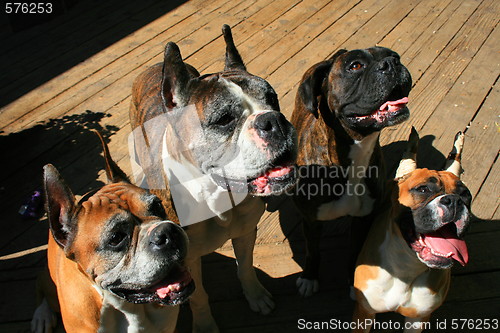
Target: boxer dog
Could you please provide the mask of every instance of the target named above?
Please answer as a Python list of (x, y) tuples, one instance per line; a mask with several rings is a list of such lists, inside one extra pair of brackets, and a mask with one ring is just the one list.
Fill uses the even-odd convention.
[[(51, 304), (56, 311), (59, 306), (65, 330), (71, 332), (174, 332), (179, 308), (175, 306), (186, 301), (194, 289), (194, 283), (184, 263), (188, 246), (187, 236), (181, 227), (168, 220), (160, 200), (145, 190), (129, 183), (125, 175), (111, 159), (106, 145), (103, 140), (106, 171), (111, 183), (86, 195), (78, 202), (54, 166), (49, 164), (44, 167), (44, 184), (50, 231), (48, 246), (49, 289), (55, 284), (58, 300), (45, 300), (44, 305)], [(32, 329), (39, 332), (51, 329), (50, 316), (34, 318)]]
[(351, 275), (354, 271), (355, 259), (367, 234), (371, 221), (370, 216), (383, 189), (384, 172), (379, 143), (380, 132), (383, 128), (401, 123), (409, 117), (409, 111), (406, 105), (412, 84), (410, 72), (401, 64), (399, 55), (390, 49), (379, 47), (357, 50), (340, 50), (329, 59), (314, 65), (306, 71), (299, 86), (291, 121), (297, 131), (299, 149), (297, 163), (299, 167), (299, 185), (294, 195), (294, 202), (303, 216), (303, 227), (306, 240), (306, 262), (302, 275), (296, 282), (301, 296), (309, 296), (318, 290), (318, 275), (320, 259), (319, 245), (323, 221), (337, 220), (348, 215), (351, 221)]
[[(445, 171), (438, 171), (416, 168), (416, 155), (418, 136), (414, 128), (410, 136), (408, 148), (400, 164), (388, 198), (384, 204), (384, 211), (378, 214), (358, 259), (354, 283), (357, 301), (354, 316), (355, 322), (371, 323), (377, 313), (395, 311), (406, 317), (409, 329), (413, 328), (412, 332), (420, 332), (424, 327), (422, 323), (428, 321), (432, 312), (440, 306), (446, 297), (450, 283), (450, 269), (455, 261), (465, 265), (468, 261), (468, 252), (463, 236), (469, 224), (469, 211), (472, 197), (468, 189), (460, 180), (461, 169), (460, 162), (464, 136), (459, 132), (455, 138), (454, 147), (448, 158)], [(366, 325), (364, 332), (370, 331), (370, 325)]]
[(164, 62), (151, 67), (138, 77), (134, 83), (130, 115), (133, 132), (131, 139), (134, 146), (132, 164), (138, 166), (139, 182), (161, 198), (167, 211), (177, 215), (179, 223), (186, 227), (190, 245), (186, 261), (197, 287), (189, 302), (193, 315), (193, 331), (218, 331), (217, 325), (211, 313), (207, 294), (202, 285), (201, 257), (212, 252), (231, 238), (238, 266), (238, 274), (244, 294), (252, 310), (267, 315), (275, 306), (270, 294), (258, 281), (253, 265), (253, 250), (256, 238), (256, 226), (265, 209), (264, 202), (256, 196), (266, 196), (280, 193), (295, 185), (296, 134), (292, 126), (280, 111), (276, 93), (267, 81), (248, 72), (235, 46), (229, 26), (224, 25), (222, 30), (226, 46), (225, 69), (217, 73), (200, 75), (196, 69), (183, 61), (178, 46), (172, 42), (167, 44), (164, 55)]

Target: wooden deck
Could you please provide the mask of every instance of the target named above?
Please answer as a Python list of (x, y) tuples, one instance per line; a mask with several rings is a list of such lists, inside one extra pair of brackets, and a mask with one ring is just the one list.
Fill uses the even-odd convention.
[[(0, 180), (0, 256), (15, 255), (0, 258), (0, 332), (27, 332), (34, 307), (34, 282), (37, 272), (45, 265), (46, 219), (24, 220), (16, 213), (24, 200), (41, 185), (42, 166), (48, 162), (56, 165), (76, 193), (80, 195), (104, 182), (103, 165), (99, 143), (90, 129), (98, 129), (109, 139), (112, 156), (126, 172), (130, 172), (127, 141), (130, 131), (128, 113), (132, 80), (146, 67), (161, 61), (164, 46), (169, 40), (178, 43), (184, 58), (203, 73), (221, 70), (223, 63), (224, 48), (220, 30), (223, 23), (230, 24), (238, 48), (250, 72), (267, 79), (279, 94), (281, 107), (286, 116), (290, 116), (298, 82), (306, 69), (331, 55), (340, 48), (362, 48), (375, 45), (385, 46), (396, 50), (412, 74), (414, 87), (410, 95), (411, 119), (404, 124), (383, 131), (381, 141), (389, 168), (393, 169), (401, 154), (410, 126), (414, 125), (422, 136), (419, 165), (427, 167), (439, 167), (449, 150), (455, 133), (461, 129), (466, 135), (463, 162), (465, 173), (462, 177), (474, 196), (472, 211), (478, 217), (467, 236), (471, 259), (468, 267), (454, 267), (452, 285), (447, 301), (433, 316), (433, 321), (448, 319), (448, 329), (451, 319), (500, 318), (500, 208), (500, 163), (498, 156), (500, 145), (499, 81), (500, 1), (493, 0), (208, 0), (174, 1), (171, 6), (152, 0), (136, 2), (111, 0), (100, 3), (80, 1), (65, 14), (37, 27), (15, 33), (1, 32), (2, 48), (0, 55), (0, 147), (2, 154)], [(204, 260), (206, 286), (211, 298), (213, 312), (222, 332), (255, 332), (296, 331), (298, 319), (329, 321), (333, 319), (349, 321), (352, 309), (345, 280), (347, 260), (346, 231), (332, 226), (324, 236), (321, 293), (304, 300), (297, 295), (295, 284), (304, 256), (304, 246), (297, 214), (287, 200), (271, 206), (259, 224), (255, 261), (262, 282), (274, 295), (278, 307), (270, 316), (253, 314), (247, 306), (238, 283), (231, 249), (228, 244)], [(184, 306), (179, 323), (181, 333), (190, 330), (188, 308)], [(387, 314), (380, 318), (398, 320), (397, 316)], [(29, 255), (18, 252), (31, 249)]]

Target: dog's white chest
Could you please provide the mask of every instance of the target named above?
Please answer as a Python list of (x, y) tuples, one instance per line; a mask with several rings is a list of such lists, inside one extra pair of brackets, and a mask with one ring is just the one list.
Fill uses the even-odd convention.
[(135, 304), (124, 301), (106, 292), (102, 292), (103, 298), (103, 303), (101, 309), (99, 333), (104, 332), (151, 333), (168, 333), (174, 331), (179, 309), (179, 306), (166, 306), (162, 307), (149, 304)]
[(395, 311), (407, 316), (425, 316), (433, 311), (443, 303), (446, 292), (446, 287), (442, 290), (433, 290), (427, 286), (426, 280), (429, 278), (423, 274), (410, 284), (392, 275), (380, 267), (378, 278), (367, 281), (367, 286), (363, 293), (367, 307), (365, 308), (371, 308), (376, 313)]
[(396, 311), (408, 317), (419, 317), (429, 314), (442, 304), (448, 291), (450, 270), (443, 270), (429, 269), (419, 261), (407, 246), (406, 242), (401, 237), (394, 237), (390, 230), (386, 230), (384, 241), (380, 245), (377, 250), (380, 262), (374, 274), (374, 278), (366, 280), (366, 286), (361, 290), (364, 296), (365, 308), (372, 309), (374, 313)]
[(378, 176), (379, 170), (374, 166), (369, 166), (370, 160), (372, 156), (374, 148), (379, 136), (378, 131), (366, 137), (360, 141), (355, 141), (350, 150), (349, 155), (351, 163), (347, 168), (342, 168), (341, 171), (347, 178), (347, 183), (341, 188), (337, 187), (335, 190), (335, 195), (341, 195), (340, 198), (323, 204), (318, 208), (317, 215), (317, 220), (331, 220), (345, 216), (365, 216), (371, 213), (375, 200), (371, 197), (364, 180), (368, 176)]

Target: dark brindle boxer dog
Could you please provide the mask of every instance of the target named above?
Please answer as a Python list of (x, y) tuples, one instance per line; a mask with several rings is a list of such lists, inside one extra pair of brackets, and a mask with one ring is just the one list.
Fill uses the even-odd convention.
[[(354, 284), (357, 300), (354, 320), (369, 324), (374, 318), (376, 313), (395, 311), (406, 317), (406, 321), (412, 324), (413, 332), (419, 332), (423, 327), (421, 323), (428, 320), (432, 312), (440, 306), (446, 297), (450, 282), (450, 268), (455, 260), (464, 266), (468, 260), (468, 254), (465, 242), (462, 238), (469, 223), (469, 209), (472, 195), (459, 178), (461, 172), (460, 161), (464, 137), (460, 132), (456, 135), (454, 147), (448, 158), (446, 171), (437, 171), (425, 169), (417, 169), (415, 161), (418, 135), (413, 128), (409, 141), (409, 147), (399, 167), (389, 195), (384, 204), (384, 209), (377, 217), (358, 259)], [(369, 331), (371, 326), (367, 324), (364, 331)]]
[(398, 54), (386, 48), (374, 47), (366, 49), (349, 51), (340, 50), (329, 59), (313, 66), (305, 73), (299, 86), (291, 121), (297, 130), (299, 149), (297, 164), (300, 168), (299, 186), (294, 197), (296, 205), (304, 217), (304, 232), (307, 244), (306, 264), (303, 272), (297, 283), (300, 295), (307, 296), (318, 290), (319, 250), (319, 243), (323, 221), (335, 220), (347, 216), (353, 217), (351, 224), (352, 250), (351, 257), (351, 275), (354, 270), (355, 258), (360, 249), (370, 225), (370, 216), (383, 187), (381, 181), (385, 177), (381, 162), (379, 139), (380, 131), (386, 127), (401, 123), (409, 117), (409, 111), (406, 106), (411, 86), (411, 77), (406, 67), (402, 65)]
[[(55, 282), (58, 301), (48, 300), (55, 307), (59, 306), (65, 330), (71, 332), (174, 332), (179, 309), (177, 305), (185, 301), (194, 290), (194, 284), (184, 264), (188, 246), (186, 234), (179, 226), (168, 220), (160, 200), (145, 190), (129, 183), (125, 175), (110, 158), (108, 149), (103, 140), (106, 171), (111, 183), (85, 196), (78, 202), (53, 165), (44, 166), (44, 183), (46, 194), (46, 205), (51, 233), (48, 248), (48, 264), (51, 280), (46, 287), (51, 288)], [(37, 331), (50, 331), (50, 319), (36, 316), (32, 328)]]
[[(211, 253), (231, 238), (238, 265), (238, 274), (245, 295), (252, 310), (266, 314), (274, 308), (272, 297), (257, 279), (253, 266), (253, 250), (256, 237), (256, 226), (265, 209), (263, 201), (256, 197), (280, 193), (295, 184), (294, 166), (296, 155), (296, 135), (292, 126), (279, 111), (277, 95), (267, 81), (248, 72), (234, 44), (229, 26), (225, 25), (222, 30), (226, 45), (225, 71), (200, 76), (196, 69), (183, 62), (178, 46), (171, 42), (166, 45), (163, 64), (157, 64), (139, 76), (134, 83), (130, 115), (136, 147), (134, 153), (145, 177), (144, 184), (162, 199), (167, 212), (176, 212), (182, 225), (190, 224), (186, 230), (190, 243), (187, 262), (196, 285), (196, 289), (190, 301), (193, 317), (193, 331), (217, 331), (217, 326), (211, 314), (207, 294), (202, 286), (201, 256)], [(229, 205), (222, 208), (218, 206), (219, 195), (232, 197)], [(183, 222), (182, 213), (189, 219), (201, 206), (205, 209), (196, 219)]]

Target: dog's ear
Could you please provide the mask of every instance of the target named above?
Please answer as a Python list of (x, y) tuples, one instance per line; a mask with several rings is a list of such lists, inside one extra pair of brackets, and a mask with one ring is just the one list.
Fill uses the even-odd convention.
[(96, 130), (93, 130), (96, 134), (100, 140), (103, 150), (103, 155), (105, 162), (105, 169), (107, 177), (109, 183), (125, 182), (130, 183), (130, 181), (126, 174), (121, 170), (111, 157), (108, 146), (100, 132)]
[(56, 242), (64, 249), (65, 249), (68, 244), (69, 237), (76, 227), (72, 219), (72, 215), (75, 209), (75, 198), (72, 192), (63, 179), (57, 170), (53, 165), (49, 164), (44, 166), (44, 187), (46, 198), (45, 203), (48, 216), (50, 230)]
[(394, 178), (398, 181), (402, 181), (406, 178), (404, 177), (417, 169), (417, 153), (419, 140), (419, 136), (416, 128), (412, 126), (411, 132), (408, 139), (407, 146), (399, 165)]
[(459, 132), (455, 135), (454, 144), (448, 156), (443, 169), (452, 173), (460, 178), (461, 175), (464, 171), (461, 164), (461, 157), (463, 149), (464, 142), (465, 136), (462, 132)]
[(241, 57), (234, 43), (230, 27), (226, 23), (222, 27), (222, 31), (226, 45), (225, 66), (224, 71), (233, 70), (239, 70), (246, 71), (246, 66), (245, 66)]
[(320, 97), (322, 94), (322, 88), (324, 80), (326, 79), (330, 70), (332, 63), (330, 60), (326, 60), (317, 64), (312, 67), (305, 73), (303, 77), (300, 85), (298, 89), (298, 93), (306, 109), (310, 112), (318, 119), (318, 108)]
[(194, 67), (191, 66), (184, 63), (178, 46), (174, 42), (169, 42), (166, 46), (164, 54), (164, 59), (162, 75), (161, 91), (161, 95), (163, 102), (163, 104), (168, 110), (177, 106), (184, 106), (188, 103), (187, 87), (190, 80), (199, 75)]
[(320, 99), (323, 92), (323, 87), (333, 64), (336, 58), (342, 54), (348, 51), (344, 49), (340, 49), (329, 59), (321, 62), (311, 67), (304, 75), (298, 89), (298, 93), (306, 109), (310, 112), (317, 118), (318, 116), (318, 108)]

